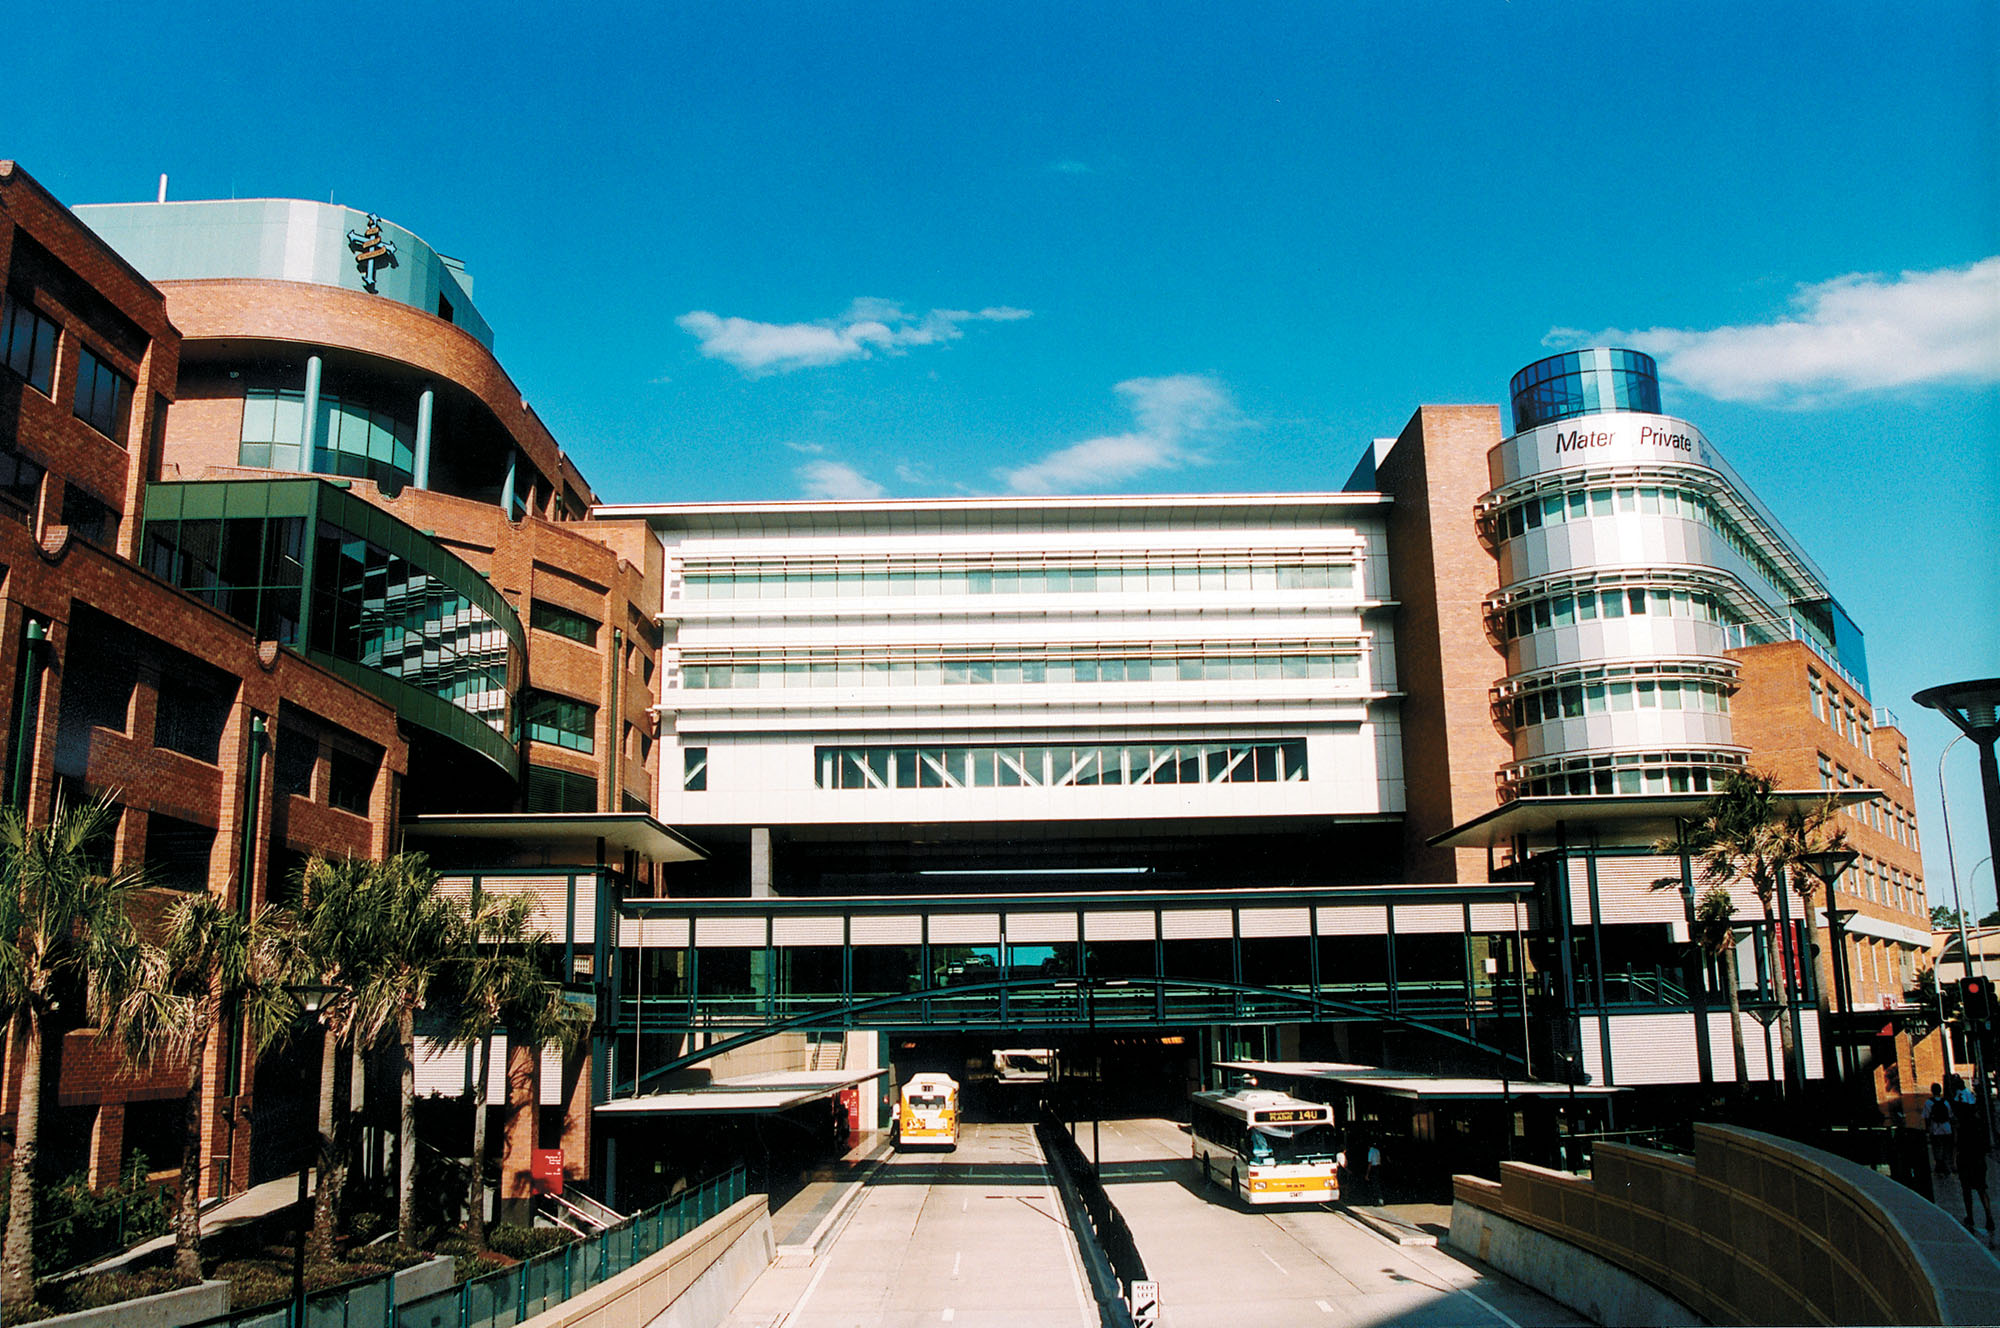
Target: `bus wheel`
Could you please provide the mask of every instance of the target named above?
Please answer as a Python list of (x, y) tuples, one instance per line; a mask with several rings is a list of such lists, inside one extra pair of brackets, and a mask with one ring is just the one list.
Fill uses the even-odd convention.
[(1205, 1188), (1214, 1186), (1214, 1182), (1210, 1158), (1204, 1155), (1201, 1161), (1202, 1182)]

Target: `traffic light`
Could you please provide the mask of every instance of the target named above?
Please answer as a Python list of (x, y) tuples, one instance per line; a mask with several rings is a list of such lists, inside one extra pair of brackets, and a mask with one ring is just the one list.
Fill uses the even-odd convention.
[(1983, 976), (1974, 976), (1961, 979), (1959, 983), (1960, 1007), (1968, 1029), (1982, 1031), (1991, 1027), (1994, 1019), (1994, 998), (1991, 980)]

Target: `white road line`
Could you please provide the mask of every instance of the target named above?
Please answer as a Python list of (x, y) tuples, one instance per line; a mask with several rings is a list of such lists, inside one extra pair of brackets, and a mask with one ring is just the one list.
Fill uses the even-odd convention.
[(1333, 1308), (1325, 1299), (1318, 1299), (1313, 1303), (1323, 1312), (1329, 1314), (1334, 1313)]
[(1523, 1328), (1520, 1324), (1471, 1290), (1461, 1287), (1459, 1292), (1475, 1301), (1510, 1328)]
[(954, 1256), (954, 1261), (952, 1266), (951, 1277), (956, 1278), (959, 1276), (962, 1251), (957, 1251)]
[(799, 1298), (779, 1322), (788, 1323), (800, 1315), (811, 1298), (831, 1265), (832, 1259), (832, 1251), (830, 1247), (826, 1256), (818, 1261), (818, 1266)]
[(952, 1322), (955, 1317), (955, 1310), (950, 1307), (946, 1307), (941, 1314), (941, 1321), (946, 1322)]
[(1275, 1268), (1283, 1275), (1289, 1277), (1289, 1272), (1268, 1251), (1264, 1250), (1260, 1247), (1258, 1251)]

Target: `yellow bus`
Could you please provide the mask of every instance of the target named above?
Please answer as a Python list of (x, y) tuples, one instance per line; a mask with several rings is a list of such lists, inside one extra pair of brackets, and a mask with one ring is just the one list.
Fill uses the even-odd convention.
[(1311, 1203), (1334, 1201), (1340, 1197), (1335, 1161), (1340, 1148), (1333, 1109), (1326, 1104), (1301, 1100), (1273, 1090), (1241, 1089), (1194, 1094), (1190, 1100), (1190, 1130), (1193, 1159), (1206, 1182), (1225, 1186), (1248, 1204)]
[(920, 1073), (903, 1083), (896, 1121), (895, 1142), (898, 1148), (935, 1145), (950, 1149), (956, 1146), (959, 1134), (959, 1084), (947, 1075), (939, 1073)]

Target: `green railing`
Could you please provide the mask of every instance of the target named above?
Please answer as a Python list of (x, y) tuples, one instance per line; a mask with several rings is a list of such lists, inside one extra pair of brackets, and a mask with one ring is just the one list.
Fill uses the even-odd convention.
[(324, 1290), (306, 1298), (303, 1324), (294, 1324), (294, 1303), (285, 1301), (208, 1320), (190, 1328), (506, 1328), (536, 1316), (632, 1267), (713, 1218), (747, 1195), (747, 1169), (739, 1166), (599, 1233), (515, 1265), (401, 1305), (395, 1304), (392, 1276), (374, 1278)]

